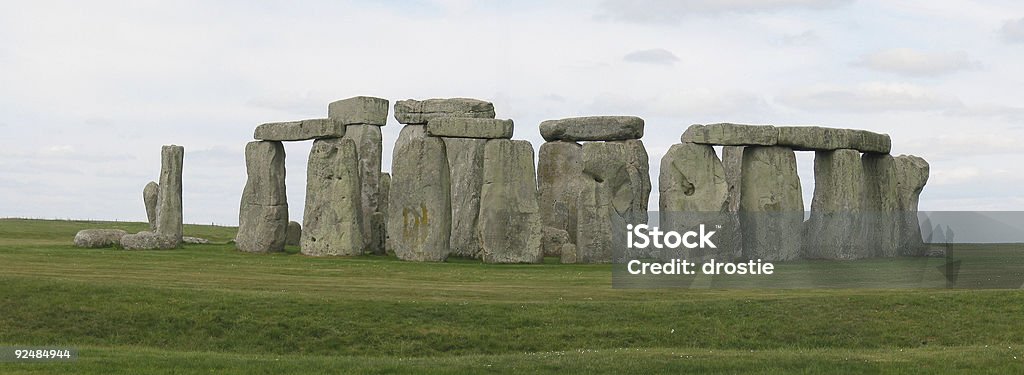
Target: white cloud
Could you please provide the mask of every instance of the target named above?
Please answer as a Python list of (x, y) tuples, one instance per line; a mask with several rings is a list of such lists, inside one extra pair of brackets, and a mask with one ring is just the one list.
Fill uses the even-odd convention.
[(627, 62), (642, 63), (660, 65), (672, 65), (681, 60), (674, 54), (667, 50), (659, 48), (654, 49), (640, 50), (632, 52), (624, 56), (623, 60)]
[(820, 86), (793, 90), (779, 96), (777, 100), (782, 104), (807, 111), (846, 112), (924, 111), (939, 110), (961, 107), (960, 101), (953, 96), (941, 94), (919, 86), (903, 83), (885, 83), (875, 82), (852, 86)]
[(608, 0), (601, 4), (606, 16), (621, 21), (644, 23), (676, 23), (686, 16), (690, 15), (732, 13), (747, 13), (770, 12), (793, 9), (821, 10), (835, 8), (852, 3), (854, 0)]
[(906, 48), (880, 50), (863, 56), (854, 65), (882, 72), (911, 76), (936, 76), (953, 73), (957, 71), (976, 68), (979, 64), (971, 60), (965, 52), (929, 52)]
[(1024, 18), (1005, 21), (1000, 31), (1003, 40), (1013, 43), (1024, 43)]

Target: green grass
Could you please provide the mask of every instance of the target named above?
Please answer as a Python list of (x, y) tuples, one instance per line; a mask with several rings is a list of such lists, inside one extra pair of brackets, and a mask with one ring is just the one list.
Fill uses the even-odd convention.
[[(187, 226), (184, 234), (207, 238), (223, 244), (193, 245), (173, 251), (128, 251), (112, 249), (76, 249), (69, 244), (77, 229), (115, 227), (131, 231), (146, 230), (146, 224), (16, 220), (0, 220), (0, 345), (69, 346), (80, 348), (80, 359), (70, 363), (0, 364), (0, 373), (341, 373), (525, 373), (548, 372), (619, 373), (679, 372), (842, 373), (1019, 373), (1024, 371), (1024, 294), (1016, 290), (909, 289), (898, 277), (886, 282), (888, 289), (611, 289), (611, 266), (598, 265), (486, 265), (465, 259), (438, 264), (403, 262), (387, 257), (309, 258), (290, 252), (270, 255), (241, 254), (225, 243), (234, 236), (232, 227)], [(814, 261), (789, 265), (793, 271), (816, 269)], [(1017, 248), (996, 245), (979, 249), (982, 253)], [(862, 264), (883, 267), (876, 259)]]

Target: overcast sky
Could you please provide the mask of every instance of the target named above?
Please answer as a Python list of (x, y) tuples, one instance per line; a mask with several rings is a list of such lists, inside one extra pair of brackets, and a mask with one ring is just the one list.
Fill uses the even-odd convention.
[[(394, 100), (468, 96), (494, 102), (498, 117), (515, 120), (515, 138), (542, 143), (537, 127), (542, 120), (585, 115), (635, 115), (644, 118), (655, 187), (650, 206), (657, 209), (657, 168), (663, 154), (689, 124), (723, 122), (860, 128), (891, 134), (894, 154), (916, 154), (931, 162), (931, 178), (921, 198), (921, 210), (1024, 210), (1024, 6), (1018, 1), (683, 0), (679, 1), (429, 1), (349, 2), (332, 0), (299, 2), (239, 1), (3, 2), (0, 10), (0, 217), (22, 217), (145, 220), (142, 186), (158, 177), (161, 144), (185, 145), (184, 220), (193, 223), (236, 224), (240, 194), (245, 181), (243, 148), (256, 124), (326, 116), (328, 102), (361, 94)], [(287, 144), (288, 191), (292, 219), (301, 218), (309, 142)], [(813, 187), (813, 153), (799, 153), (805, 200), (809, 202)], [(401, 126), (390, 117), (384, 132), (384, 168), (389, 171), (392, 147)]]

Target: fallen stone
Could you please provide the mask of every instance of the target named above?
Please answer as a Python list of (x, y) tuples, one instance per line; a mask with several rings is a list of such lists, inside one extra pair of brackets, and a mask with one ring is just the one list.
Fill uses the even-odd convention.
[(801, 241), (804, 210), (800, 181), (797, 172), (796, 159), (793, 150), (782, 147), (752, 147), (744, 148), (742, 167), (740, 213), (743, 245), (743, 256), (748, 259), (760, 259), (768, 261), (781, 261), (799, 259), (801, 252)]
[(274, 141), (254, 141), (248, 143), (245, 148), (247, 179), (242, 195), (239, 212), (239, 225), (235, 240), (236, 248), (241, 251), (258, 253), (283, 251), (287, 237), (288, 209), (285, 180), (285, 151), (282, 143)]
[(121, 248), (128, 250), (161, 250), (174, 249), (179, 247), (182, 241), (182, 237), (175, 237), (154, 232), (149, 231), (145, 231), (134, 234), (127, 234), (121, 237)]
[(576, 205), (581, 187), (583, 175), (582, 148), (578, 143), (570, 142), (546, 142), (540, 146), (538, 161), (539, 204), (542, 223), (546, 226), (568, 231), (570, 243), (575, 243), (577, 222), (576, 215)]
[(395, 103), (395, 117), (398, 122), (404, 124), (427, 124), (431, 119), (445, 117), (478, 118), (495, 118), (495, 113), (493, 103), (475, 99), (463, 98), (452, 98), (450, 99), (430, 99), (421, 101), (417, 100), (402, 100)]
[[(452, 220), (450, 246), (452, 255), (464, 257), (479, 258), (481, 247), (479, 229), (480, 197), (483, 183), (485, 139), (451, 138), (442, 138), (445, 144), (450, 173)], [(437, 122), (436, 118), (431, 123)]]
[(776, 127), (769, 125), (748, 125), (723, 123), (703, 125), (692, 125), (681, 136), (682, 143), (690, 143), (731, 146), (744, 146), (751, 145), (772, 146), (777, 144), (779, 133)]
[(286, 230), (286, 236), (285, 245), (290, 246), (301, 246), (301, 235), (302, 231), (301, 224), (295, 221), (289, 221)]
[(544, 226), (542, 229), (542, 238), (541, 240), (544, 256), (561, 256), (561, 251), (564, 245), (571, 244), (569, 237), (569, 233), (565, 230), (558, 228)]
[(344, 125), (353, 125), (360, 124), (381, 126), (385, 126), (389, 109), (389, 101), (385, 99), (365, 96), (358, 96), (350, 98), (336, 101), (329, 104), (328, 109), (328, 117)]
[(371, 220), (369, 220), (373, 213), (378, 212), (379, 198), (379, 187), (382, 159), (382, 136), (380, 127), (373, 125), (348, 125), (344, 138), (351, 139), (355, 142), (359, 169), (362, 215), (366, 219), (362, 221), (362, 238), (367, 242), (364, 250), (368, 253), (379, 254), (384, 253), (384, 248), (377, 245), (373, 240), (376, 236), (373, 232), (374, 228)]
[(440, 138), (426, 137), (420, 125), (409, 125), (404, 127), (394, 149), (387, 221), (388, 246), (399, 259), (414, 261), (444, 261), (449, 256), (451, 227), (450, 174), (444, 141)]
[(512, 120), (493, 119), (485, 118), (464, 118), (445, 117), (431, 119), (426, 125), (425, 129), (428, 135), (438, 137), (470, 138), (487, 139), (508, 139), (512, 138), (514, 125)]
[(183, 231), (182, 208), (182, 175), (184, 147), (175, 145), (164, 145), (161, 151), (161, 170), (158, 193), (156, 213), (156, 227), (155, 231), (159, 234), (170, 238), (176, 247), (180, 244)]
[(159, 191), (159, 184), (151, 180), (144, 188), (143, 193), (144, 204), (146, 209), (147, 217), (151, 230), (155, 230), (156, 226), (156, 209)]
[(488, 263), (539, 263), (544, 259), (541, 250), (541, 225), (537, 197), (537, 188), (533, 149), (529, 141), (497, 139), (487, 141), (484, 153), (483, 176), (483, 187), (481, 193), (479, 233), (481, 237), (481, 258)]
[(314, 142), (308, 159), (306, 196), (301, 238), (301, 254), (313, 256), (352, 256), (362, 254), (365, 244), (362, 235), (361, 183), (359, 176), (358, 158), (355, 141), (345, 138), (319, 139)]
[(867, 153), (889, 153), (891, 148), (891, 140), (888, 135), (875, 133), (864, 130), (827, 128), (812, 126), (794, 126), (792, 127), (778, 127), (778, 140), (777, 145), (790, 147), (795, 150), (810, 151), (826, 151), (842, 149), (852, 149)]
[(547, 141), (615, 141), (639, 139), (643, 136), (644, 122), (642, 118), (630, 116), (591, 116), (589, 117), (580, 117), (543, 121), (540, 125), (540, 131), (543, 138)]
[(74, 246), (82, 248), (99, 248), (112, 247), (120, 245), (122, 237), (128, 234), (126, 231), (117, 229), (87, 229), (77, 232), (74, 238)]
[(258, 140), (271, 141), (300, 141), (313, 139), (330, 138), (339, 138), (345, 135), (346, 127), (344, 123), (330, 119), (309, 119), (297, 121), (272, 123), (268, 123), (260, 125), (255, 129), (254, 138)]
[(802, 241), (803, 258), (814, 259), (849, 260), (867, 258), (874, 255), (874, 249), (865, 247), (862, 208), (864, 193), (864, 173), (859, 152), (850, 148), (832, 151), (819, 151), (815, 152), (814, 173), (815, 185), (809, 220), (804, 224)]
[(183, 242), (189, 244), (208, 244), (212, 243), (209, 240), (197, 237), (187, 236), (183, 236), (182, 239)]

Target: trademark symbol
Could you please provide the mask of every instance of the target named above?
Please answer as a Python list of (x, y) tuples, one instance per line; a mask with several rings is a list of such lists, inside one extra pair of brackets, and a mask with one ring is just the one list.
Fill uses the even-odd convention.
[(716, 229), (721, 229), (724, 227), (721, 225), (716, 225)]

